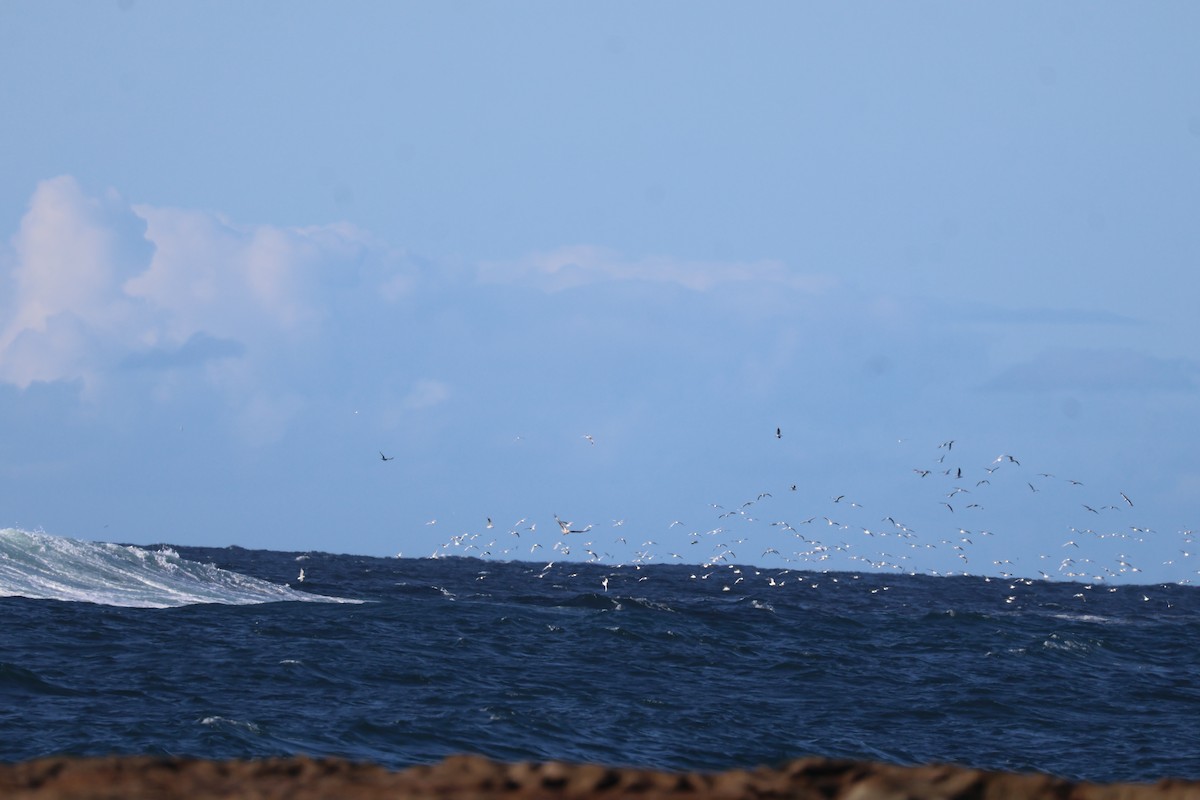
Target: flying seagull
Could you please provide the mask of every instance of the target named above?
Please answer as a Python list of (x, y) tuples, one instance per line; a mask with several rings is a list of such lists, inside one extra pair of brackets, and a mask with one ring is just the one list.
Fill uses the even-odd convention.
[(382, 461), (389, 461), (394, 460), (395, 457), (389, 457), (385, 455), (384, 455), (382, 451), (380, 451), (380, 457)]
[(777, 438), (781, 438), (781, 428), (777, 426), (776, 432), (776, 436)]
[(581, 529), (574, 529), (571, 522), (563, 521), (555, 514), (555, 519), (564, 535), (574, 533), (584, 533), (590, 530), (593, 526), (590, 524)]

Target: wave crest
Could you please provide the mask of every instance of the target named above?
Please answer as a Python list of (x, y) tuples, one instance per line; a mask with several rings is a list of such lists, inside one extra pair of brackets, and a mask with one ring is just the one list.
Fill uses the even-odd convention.
[(0, 531), (0, 597), (20, 597), (82, 602), (125, 607), (164, 608), (206, 603), (242, 605), (284, 601), (330, 602), (358, 602), (316, 595), (184, 558), (171, 548), (148, 549), (135, 546), (83, 541), (9, 528)]

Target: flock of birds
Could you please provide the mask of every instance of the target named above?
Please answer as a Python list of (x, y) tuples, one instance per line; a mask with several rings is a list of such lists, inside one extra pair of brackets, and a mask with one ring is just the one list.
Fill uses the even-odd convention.
[[(739, 564), (779, 569), (771, 583), (789, 573), (867, 570), (930, 575), (983, 575), (1010, 579), (1074, 580), (1087, 583), (1121, 581), (1145, 584), (1144, 568), (1170, 573), (1180, 583), (1190, 583), (1193, 530), (1161, 533), (1136, 522), (1135, 501), (1123, 491), (1094, 492), (1077, 478), (1061, 478), (1023, 465), (1017, 455), (1003, 453), (983, 465), (961, 466), (954, 439), (939, 443), (929, 463), (912, 468), (913, 502), (905, 512), (916, 515), (919, 524), (911, 524), (898, 512), (882, 514), (846, 494), (834, 495), (814, 509), (811, 502), (803, 515), (791, 516), (798, 503), (788, 495), (802, 496), (796, 483), (761, 492), (730, 506), (711, 503), (709, 520), (697, 528), (674, 519), (659, 533), (647, 534), (639, 525), (626, 527), (626, 520), (581, 524), (553, 515), (554, 527), (522, 518), (498, 531), (491, 517), (480, 530), (458, 532), (447, 539), (430, 556), (472, 556), (508, 560), (548, 560), (547, 569), (557, 561), (586, 561), (624, 566), (664, 562), (697, 566), (697, 578), (707, 578), (720, 568), (740, 570)], [(1058, 505), (1008, 508), (1008, 515), (985, 512), (992, 501), (1011, 502), (1020, 494), (1031, 498), (1053, 497)], [(1159, 554), (1153, 563), (1143, 560), (1149, 550)], [(1061, 519), (1059, 534), (1046, 533)], [(582, 437), (590, 446), (597, 444), (587, 433)], [(1008, 527), (994, 529), (988, 525), (998, 521)], [(626, 531), (638, 527), (641, 535), (630, 535)], [(1013, 525), (1024, 535), (1013, 538)]]

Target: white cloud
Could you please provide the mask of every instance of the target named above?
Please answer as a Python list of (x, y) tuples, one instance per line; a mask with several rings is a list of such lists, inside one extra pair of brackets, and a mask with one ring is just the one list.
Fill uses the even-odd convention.
[[(331, 291), (358, 282), (357, 266), (369, 245), (361, 232), (346, 224), (302, 228), (237, 224), (212, 213), (129, 204), (113, 191), (99, 198), (87, 196), (71, 176), (63, 176), (40, 182), (11, 242), (13, 259), (8, 281), (13, 288), (7, 305), (0, 310), (0, 380), (24, 388), (36, 381), (81, 381), (89, 387), (115, 366), (138, 362), (140, 356), (180, 351), (190, 343), (221, 340), (220, 357), (270, 350), (319, 333), (329, 305)], [(141, 365), (184, 366), (196, 360), (142, 358)], [(193, 347), (189, 356), (203, 354)]]
[(163, 333), (177, 341), (202, 331), (221, 337), (250, 338), (269, 332), (300, 333), (319, 324), (324, 316), (323, 290), (330, 280), (340, 283), (337, 271), (358, 258), (362, 237), (352, 226), (328, 226), (305, 228), (237, 225), (220, 216), (197, 211), (136, 206), (135, 210), (147, 223), (146, 238), (155, 245), (154, 255), (147, 271), (125, 284), (127, 294), (144, 299), (165, 313), (167, 328)]
[(72, 314), (59, 313), (33, 321), (27, 329), (17, 329), (15, 325), (7, 331), (0, 361), (0, 378), (23, 388), (36, 381), (83, 380), (86, 385), (92, 383), (96, 364), (104, 360), (101, 349), (78, 317)]
[(114, 192), (99, 198), (86, 197), (72, 178), (66, 176), (41, 182), (34, 193), (29, 208), (12, 240), (15, 262), (11, 276), (11, 305), (3, 310), (4, 317), (0, 322), (0, 380), (24, 387), (35, 381), (88, 379), (103, 363), (114, 339), (120, 340), (144, 323), (144, 309), (120, 289), (125, 276), (142, 255), (137, 237), (137, 221)]
[(664, 257), (652, 257), (630, 260), (602, 248), (588, 245), (577, 245), (535, 254), (514, 261), (484, 262), (479, 269), (480, 280), (486, 283), (525, 283), (552, 292), (604, 281), (635, 280), (677, 284), (695, 291), (705, 291), (727, 284), (756, 282), (816, 293), (833, 288), (837, 280), (829, 275), (796, 273), (778, 260), (741, 262), (690, 261)]

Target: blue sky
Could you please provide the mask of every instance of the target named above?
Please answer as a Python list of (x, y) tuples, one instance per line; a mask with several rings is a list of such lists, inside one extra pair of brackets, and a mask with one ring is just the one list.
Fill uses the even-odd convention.
[[(1200, 294), (1200, 56), (1193, 44), (1200, 12), (1188, 3), (887, 4), (120, 2), (4, 2), (0, 16), (0, 525), (89, 539), (418, 556), (445, 554), (894, 570), (1148, 581), (1197, 579), (1190, 530), (1200, 523), (1200, 358), (1194, 313)], [(590, 531), (563, 537), (554, 515)]]

